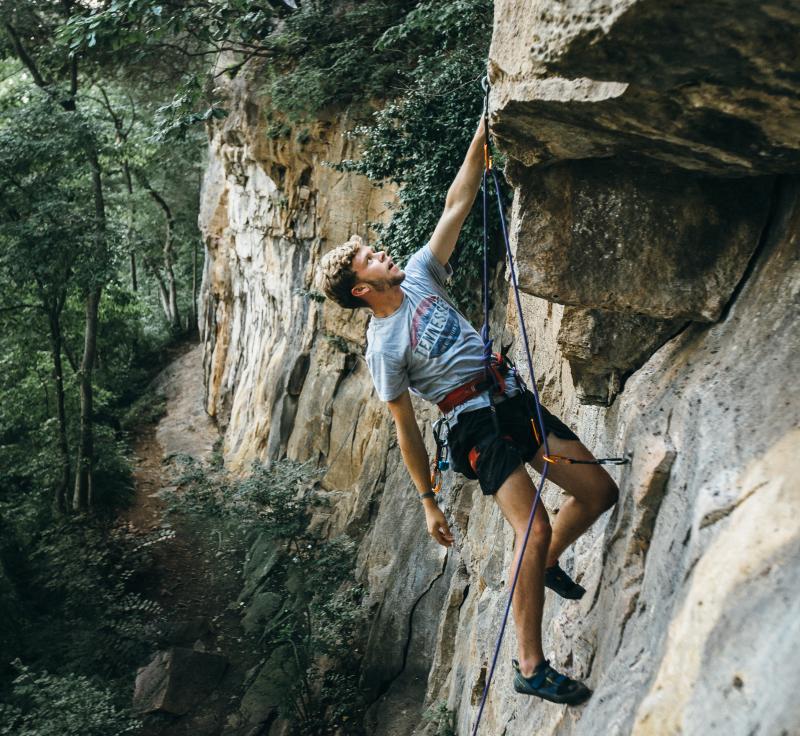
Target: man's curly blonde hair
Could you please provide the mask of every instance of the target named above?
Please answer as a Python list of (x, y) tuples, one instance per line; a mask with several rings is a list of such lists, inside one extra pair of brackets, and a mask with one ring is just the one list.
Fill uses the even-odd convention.
[(351, 290), (356, 282), (356, 276), (352, 269), (352, 261), (359, 249), (365, 243), (359, 235), (354, 235), (345, 243), (335, 248), (324, 256), (320, 263), (318, 271), (318, 281), (319, 287), (325, 295), (343, 308), (353, 309), (367, 306), (362, 299), (352, 295)]

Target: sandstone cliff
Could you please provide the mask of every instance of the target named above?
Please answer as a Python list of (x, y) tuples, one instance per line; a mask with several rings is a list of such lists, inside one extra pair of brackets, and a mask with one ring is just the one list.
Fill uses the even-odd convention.
[[(796, 47), (800, 10), (796, 3), (668, 2), (649, 0), (497, 0), (490, 63), (494, 131), (509, 160), (507, 173), (516, 191), (510, 221), (543, 398), (599, 454), (631, 453), (632, 463), (616, 472), (621, 500), (563, 561), (588, 590), (582, 602), (547, 597), (545, 652), (596, 690), (588, 705), (574, 710), (519, 698), (508, 687), (515, 638), (509, 633), (481, 728), (483, 734), (795, 734), (800, 732), (799, 673), (792, 651), (800, 644), (800, 390), (797, 379), (800, 318), (800, 180), (800, 117)], [(271, 140), (264, 132), (262, 100), (240, 79), (227, 90), (233, 114), (212, 131), (201, 218), (207, 246), (201, 325), (205, 346), (207, 409), (226, 426), (224, 453), (228, 466), (244, 470), (253, 458), (315, 459), (328, 468), (322, 484), (334, 502), (322, 524), (360, 537), (359, 576), (368, 584), (373, 614), (363, 682), (372, 689), (371, 734), (405, 734), (422, 730), (422, 705), (443, 701), (456, 713), (457, 734), (470, 733), (502, 611), (512, 542), (510, 529), (475, 484), (448, 478), (443, 502), (454, 521), (457, 543), (449, 554), (429, 540), (384, 407), (377, 400), (361, 356), (366, 319), (317, 302), (308, 293), (319, 254), (383, 216), (391, 193), (321, 165), (350, 155), (346, 117), (320, 123), (304, 138)], [(516, 337), (515, 309), (502, 307), (494, 314), (495, 328)], [(556, 514), (561, 496), (549, 487), (545, 505)], [(420, 405), (420, 422), (433, 415)]]

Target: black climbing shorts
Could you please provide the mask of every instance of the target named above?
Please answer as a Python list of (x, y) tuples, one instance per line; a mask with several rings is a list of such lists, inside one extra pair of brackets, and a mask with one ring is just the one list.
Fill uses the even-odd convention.
[[(495, 405), (500, 432), (496, 431), (489, 407), (466, 412), (459, 415), (457, 423), (449, 433), (450, 458), (454, 470), (471, 479), (478, 479), (483, 493), (489, 495), (495, 494), (508, 477), (521, 465), (532, 460), (540, 445), (535, 438), (530, 419), (535, 409), (533, 393), (526, 390), (525, 394), (518, 394)], [(542, 412), (546, 431), (563, 440), (578, 440), (577, 435), (555, 416), (542, 407)], [(479, 454), (475, 472), (470, 464), (469, 453), (475, 447)]]

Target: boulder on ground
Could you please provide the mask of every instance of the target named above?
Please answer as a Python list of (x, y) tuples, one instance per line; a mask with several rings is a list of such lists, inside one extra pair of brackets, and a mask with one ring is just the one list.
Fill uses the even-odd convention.
[(158, 652), (148, 665), (138, 670), (135, 685), (133, 700), (133, 708), (141, 714), (159, 712), (181, 715), (186, 714), (208, 697), (219, 682), (227, 668), (228, 662), (224, 656), (200, 652), (180, 647), (174, 647)]

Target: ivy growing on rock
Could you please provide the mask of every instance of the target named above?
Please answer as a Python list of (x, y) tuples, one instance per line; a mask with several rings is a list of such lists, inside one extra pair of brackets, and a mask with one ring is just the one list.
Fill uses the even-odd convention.
[[(406, 56), (413, 55), (416, 62), (403, 69), (397, 87), (399, 93), (389, 97), (385, 105), (374, 113), (370, 122), (356, 128), (352, 134), (362, 140), (363, 152), (359, 159), (346, 162), (340, 168), (364, 174), (375, 182), (388, 181), (399, 185), (399, 202), (388, 225), (375, 225), (380, 243), (398, 258), (407, 258), (425, 242), (432, 232), (442, 211), (447, 190), (461, 164), (482, 112), (482, 79), (486, 73), (486, 61), (492, 26), (492, 2), (488, 0), (456, 0), (437, 2), (428, 0), (418, 4), (401, 22), (387, 29), (375, 47), (381, 51), (401, 49)], [(455, 272), (453, 292), (462, 308), (473, 317), (479, 312), (478, 283), (481, 275), (482, 251), (482, 221), (479, 202), (465, 224), (452, 262)], [(494, 215), (491, 221), (491, 258), (494, 263), (498, 254), (499, 232)], [(495, 203), (490, 191), (493, 213)]]

